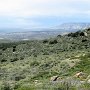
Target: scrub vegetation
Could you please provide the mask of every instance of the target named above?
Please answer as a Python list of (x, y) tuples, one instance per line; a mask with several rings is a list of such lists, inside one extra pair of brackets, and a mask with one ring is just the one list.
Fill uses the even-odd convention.
[(85, 29), (87, 30), (79, 31), (78, 31), (74, 33), (70, 33), (66, 35), (60, 36), (62, 35), (59, 35), (55, 38), (53, 38), (42, 40), (22, 41), (16, 42), (0, 43), (0, 90), (90, 90), (90, 29)]

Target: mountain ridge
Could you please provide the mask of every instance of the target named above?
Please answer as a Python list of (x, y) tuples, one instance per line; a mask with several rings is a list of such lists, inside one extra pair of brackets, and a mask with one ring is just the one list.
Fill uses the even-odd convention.
[(43, 29), (45, 28), (41, 29), (36, 29), (36, 32), (34, 29), (34, 32), (31, 28), (30, 30), (31, 30), (30, 32), (29, 29), (25, 29), (29, 31), (24, 31), (23, 30), (19, 32), (6, 32), (8, 33), (3, 32), (3, 34), (1, 31), (0, 36), (0, 38), (4, 39), (15, 40), (13, 41), (27, 40), (35, 40), (33, 39), (37, 40), (44, 39), (52, 38), (58, 35), (59, 34), (63, 35), (71, 32), (76, 32), (76, 31), (85, 29), (90, 27), (90, 23), (66, 23), (62, 24), (58, 26), (51, 28)]
[(57, 28), (66, 30), (70, 30), (68, 29), (73, 30), (79, 30), (86, 29), (90, 27), (90, 23), (64, 23), (55, 27)]

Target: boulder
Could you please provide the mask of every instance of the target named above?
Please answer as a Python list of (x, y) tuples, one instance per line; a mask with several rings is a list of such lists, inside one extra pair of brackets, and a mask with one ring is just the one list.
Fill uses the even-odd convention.
[(76, 73), (74, 76), (78, 78), (80, 78), (84, 76), (84, 73), (82, 72), (78, 72), (80, 73)]
[(89, 83), (90, 85), (90, 79), (86, 81), (88, 82), (86, 83)]
[(38, 80), (35, 80), (34, 83), (37, 84), (38, 82)]
[(86, 79), (87, 83), (89, 83), (90, 85), (90, 75), (88, 75)]
[(52, 76), (50, 79), (50, 81), (57, 81), (58, 77), (59, 76)]
[(87, 36), (89, 35), (85, 32), (84, 31), (84, 36), (88, 37)]

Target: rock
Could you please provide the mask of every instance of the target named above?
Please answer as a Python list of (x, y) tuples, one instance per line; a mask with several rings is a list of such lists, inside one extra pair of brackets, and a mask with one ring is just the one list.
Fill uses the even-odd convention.
[(80, 81), (81, 84), (84, 84), (86, 82), (84, 81)]
[(76, 73), (74, 76), (78, 78), (82, 78), (84, 75), (84, 73), (82, 72), (78, 72), (80, 73)]
[(87, 78), (87, 80), (90, 79), (90, 75), (88, 75)]
[(57, 81), (61, 81), (63, 78), (62, 77), (58, 77), (57, 80)]
[(38, 82), (38, 80), (35, 80), (34, 83), (37, 84)]
[(85, 56), (87, 54), (82, 54), (82, 56)]
[(86, 77), (86, 82), (90, 84), (90, 75), (88, 75), (87, 79)]
[(86, 83), (89, 83), (90, 85), (90, 79), (86, 81), (88, 82)]
[(34, 81), (35, 85), (35, 86), (42, 85), (42, 83), (37, 80)]
[(86, 32), (84, 32), (84, 36), (88, 37), (86, 36), (88, 36)]
[(35, 86), (39, 86), (43, 84), (41, 83), (36, 83)]
[(58, 77), (59, 76), (54, 76), (50, 78), (50, 81), (57, 81)]

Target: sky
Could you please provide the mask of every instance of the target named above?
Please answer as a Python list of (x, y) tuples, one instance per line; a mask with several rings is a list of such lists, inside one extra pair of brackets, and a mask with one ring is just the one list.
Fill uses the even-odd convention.
[(24, 29), (37, 28), (46, 28), (56, 26), (61, 24), (61, 23), (78, 22), (76, 23), (81, 22), (90, 22), (90, 0), (0, 0), (0, 29), (5, 28), (20, 28)]

